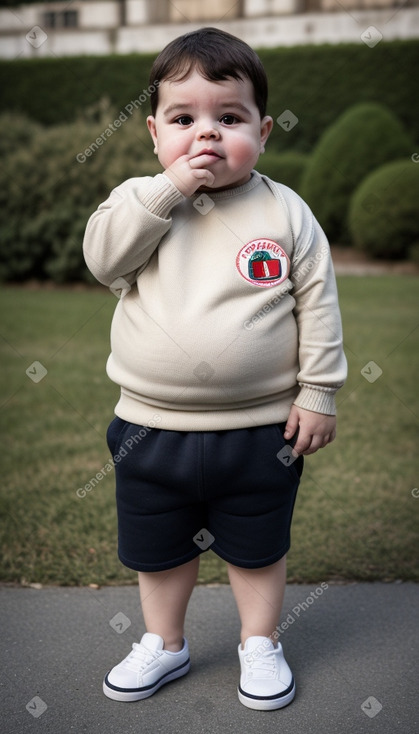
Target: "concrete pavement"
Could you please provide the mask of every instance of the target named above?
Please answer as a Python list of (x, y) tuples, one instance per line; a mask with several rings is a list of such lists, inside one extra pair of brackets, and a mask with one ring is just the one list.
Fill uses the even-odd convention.
[(120, 703), (109, 700), (102, 693), (102, 675), (125, 656), (144, 631), (136, 587), (78, 588), (0, 588), (2, 669), (1, 676), (1, 728), (6, 734), (115, 734), (186, 734), (240, 734), (250, 732), (265, 734), (416, 734), (419, 730), (418, 675), (419, 644), (417, 634), (419, 587), (411, 583), (340, 585), (287, 585), (280, 638), (297, 683), (297, 697), (289, 707), (273, 712), (252, 711), (241, 705), (237, 699), (239, 619), (229, 586), (195, 587), (189, 607), (186, 628), (191, 654), (191, 671), (187, 676), (164, 687), (152, 697), (138, 703)]

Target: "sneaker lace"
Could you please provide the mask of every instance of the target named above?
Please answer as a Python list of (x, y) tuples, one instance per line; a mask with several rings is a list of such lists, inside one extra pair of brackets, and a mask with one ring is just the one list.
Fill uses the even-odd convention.
[(137, 672), (143, 670), (151, 662), (159, 657), (159, 652), (154, 652), (139, 643), (133, 643), (131, 653), (127, 657), (125, 663), (126, 667), (129, 669)]
[(275, 658), (275, 650), (271, 651), (266, 651), (254, 657), (250, 656), (246, 661), (250, 676), (256, 675), (259, 678), (275, 678), (277, 670)]

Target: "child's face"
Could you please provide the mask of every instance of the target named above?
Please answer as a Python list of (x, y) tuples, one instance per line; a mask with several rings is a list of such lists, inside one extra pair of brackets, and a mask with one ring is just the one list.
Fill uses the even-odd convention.
[(168, 168), (181, 156), (187, 155), (191, 158), (201, 157), (200, 168), (209, 168), (215, 177), (211, 190), (230, 188), (247, 182), (272, 128), (272, 118), (267, 116), (261, 120), (259, 111), (254, 100), (253, 87), (249, 79), (239, 80), (232, 79), (216, 82), (209, 81), (195, 70), (184, 81), (162, 81), (159, 87), (159, 101), (155, 117), (148, 117), (147, 122), (159, 160), (164, 169)]

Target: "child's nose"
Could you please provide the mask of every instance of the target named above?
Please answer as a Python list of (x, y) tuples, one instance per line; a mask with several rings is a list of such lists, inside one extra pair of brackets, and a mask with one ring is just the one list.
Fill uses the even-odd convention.
[(219, 139), (220, 134), (216, 126), (211, 123), (207, 123), (202, 125), (198, 131), (197, 136), (199, 140), (206, 139)]

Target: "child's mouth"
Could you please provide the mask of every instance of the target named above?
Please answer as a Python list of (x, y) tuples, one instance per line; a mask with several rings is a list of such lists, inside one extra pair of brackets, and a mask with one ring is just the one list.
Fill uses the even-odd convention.
[(218, 154), (218, 153), (211, 149), (205, 149), (201, 151), (195, 156), (193, 157), (199, 157), (204, 155), (208, 155), (216, 158), (220, 158), (223, 157)]

